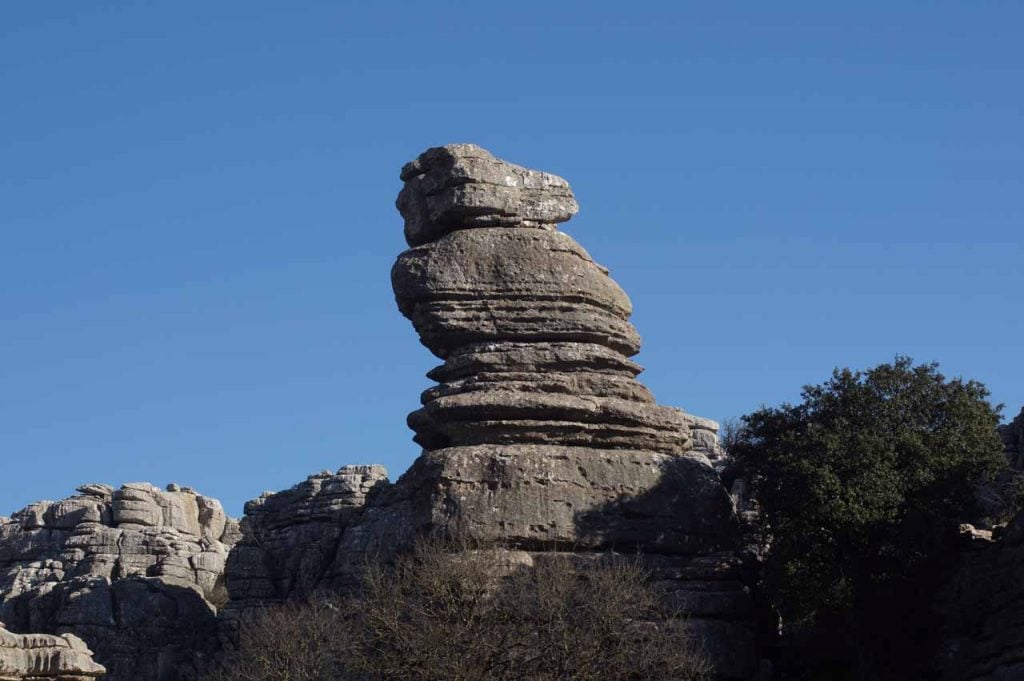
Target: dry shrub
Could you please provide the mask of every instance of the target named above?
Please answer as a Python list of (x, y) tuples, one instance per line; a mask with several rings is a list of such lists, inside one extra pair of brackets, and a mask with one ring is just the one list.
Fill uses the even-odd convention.
[(368, 565), (360, 598), (342, 602), (325, 598), (274, 608), (242, 628), (239, 647), (215, 681), (320, 681), (341, 679), (447, 681), (473, 681), (513, 679), (559, 680), (665, 680), (696, 681), (708, 677), (708, 665), (685, 631), (684, 623), (667, 611), (659, 595), (647, 585), (647, 575), (635, 561), (606, 558), (591, 560), (555, 555), (540, 556), (532, 566), (526, 554), (496, 550), (474, 550), (426, 541), (391, 565)]

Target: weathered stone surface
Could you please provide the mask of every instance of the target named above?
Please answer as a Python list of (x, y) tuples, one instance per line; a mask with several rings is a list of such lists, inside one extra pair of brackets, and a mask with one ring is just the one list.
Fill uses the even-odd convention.
[(43, 634), (17, 634), (9, 632), (0, 622), (0, 681), (83, 681), (101, 676), (107, 672), (105, 668), (93, 661), (91, 652), (83, 641), (71, 633), (58, 636)]
[(472, 227), (501, 226), (549, 228), (555, 224), (569, 220), (579, 209), (567, 182), (559, 177), (501, 161), (482, 148), (471, 144), (452, 144), (430, 149), (402, 169), (401, 178), (405, 185), (397, 200), (397, 206), (405, 219), (405, 232), (408, 243), (413, 246), (431, 241), (451, 231)]
[(350, 587), (368, 557), (390, 555), (421, 535), (451, 536), (525, 552), (534, 559), (559, 550), (594, 556), (606, 551), (640, 552), (657, 570), (656, 580), (683, 605), (723, 678), (751, 678), (757, 671), (764, 612), (751, 590), (754, 578), (739, 550), (736, 513), (710, 459), (720, 457), (715, 423), (662, 405), (635, 379), (641, 368), (627, 358), (638, 352), (641, 339), (629, 321), (631, 306), (627, 296), (581, 246), (553, 226), (573, 213), (563, 201), (572, 194), (564, 182), (541, 181), (545, 174), (519, 169), (509, 191), (499, 190), (504, 164), (476, 147), (431, 149), (402, 171), (406, 183), (398, 202), (411, 248), (398, 258), (391, 276), (399, 309), (413, 324), (425, 345), (445, 362), (428, 374), (439, 384), (426, 390), (408, 422), (425, 452), (399, 481), (375, 494), (339, 537), (337, 555), (323, 581)]
[(235, 612), (280, 601), (288, 597), (306, 596), (316, 589), (336, 553), (339, 539), (346, 527), (359, 513), (372, 490), (387, 485), (387, 471), (380, 465), (344, 466), (333, 474), (327, 471), (311, 476), (291, 489), (275, 494), (268, 493), (247, 503), (241, 525), (241, 539), (231, 552), (227, 563), (226, 578), (230, 599), (230, 609)]
[(75, 496), (60, 501), (35, 503), (0, 521), (0, 619), (16, 632), (75, 633), (87, 642), (114, 681), (195, 679), (217, 648), (216, 608), (210, 603), (225, 601), (224, 564), (237, 535), (237, 523), (227, 518), (218, 501), (172, 484), (165, 492), (147, 483), (129, 483), (116, 490), (101, 484), (82, 485)]

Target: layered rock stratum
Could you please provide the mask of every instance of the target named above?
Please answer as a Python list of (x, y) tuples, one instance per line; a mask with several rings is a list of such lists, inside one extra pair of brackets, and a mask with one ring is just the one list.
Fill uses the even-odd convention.
[(172, 484), (165, 491), (146, 483), (129, 483), (117, 489), (101, 484), (82, 485), (74, 496), (55, 502), (37, 502), (0, 521), (0, 619), (11, 631), (36, 634), (72, 634), (84, 640), (107, 670), (110, 681), (196, 680), (219, 646), (215, 603), (227, 600), (222, 573), (230, 549), (237, 538), (237, 522), (227, 517), (217, 500)]
[(107, 669), (93, 661), (91, 652), (82, 640), (71, 634), (57, 636), (41, 634), (13, 634), (0, 622), (0, 681), (91, 681), (105, 674)]
[(341, 467), (336, 473), (324, 471), (287, 490), (276, 493), (267, 492), (245, 505), (245, 514), (240, 524), (240, 540), (231, 552), (226, 565), (226, 580), (230, 595), (229, 609), (234, 614), (295, 598), (308, 597), (319, 588), (328, 568), (336, 556), (341, 535), (362, 510), (368, 496), (373, 490), (387, 485), (387, 471), (380, 465), (354, 465)]
[(750, 560), (739, 550), (737, 518), (731, 501), (707, 455), (718, 453), (715, 423), (660, 404), (637, 379), (642, 368), (629, 358), (640, 350), (640, 336), (630, 321), (631, 300), (582, 246), (556, 226), (575, 215), (579, 208), (565, 179), (502, 161), (476, 145), (460, 144), (429, 149), (401, 170), (404, 185), (397, 202), (410, 248), (400, 255), (391, 273), (398, 308), (411, 321), (423, 344), (443, 362), (427, 375), (438, 384), (426, 390), (408, 422), (424, 452), (395, 484), (382, 487), (341, 535), (335, 560), (325, 573), (325, 582), (341, 588), (351, 584), (367, 557), (400, 550), (419, 535), (450, 536), (519, 553), (520, 564), (555, 553), (641, 552), (657, 583), (680, 604), (723, 678), (751, 678), (758, 663), (764, 612), (754, 594)]

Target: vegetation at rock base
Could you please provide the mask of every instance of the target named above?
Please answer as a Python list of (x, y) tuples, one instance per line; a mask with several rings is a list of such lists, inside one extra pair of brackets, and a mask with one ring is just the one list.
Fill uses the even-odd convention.
[(306, 602), (271, 607), (241, 623), (238, 646), (210, 681), (438, 680), (481, 681), (485, 679), (588, 680), (667, 680), (696, 681), (707, 678), (709, 667), (680, 620), (676, 619), (635, 561), (613, 559), (583, 560), (552, 554), (533, 561), (524, 554), (489, 550), (471, 550), (435, 542), (420, 542), (410, 554), (398, 558), (393, 565), (370, 564), (360, 596), (349, 600), (323, 595)]
[[(763, 528), (771, 543), (764, 571), (766, 586), (783, 618), (785, 638), (800, 659), (803, 679), (927, 679), (936, 626), (929, 605), (957, 536), (958, 525), (981, 515), (978, 490), (995, 481), (1007, 465), (996, 429), (1000, 410), (987, 402), (988, 390), (979, 382), (945, 378), (934, 364), (915, 365), (908, 357), (864, 371), (836, 370), (826, 383), (804, 387), (801, 403), (764, 408), (746, 416), (730, 451), (761, 507)], [(1016, 500), (1008, 501), (1001, 512), (1012, 513)]]

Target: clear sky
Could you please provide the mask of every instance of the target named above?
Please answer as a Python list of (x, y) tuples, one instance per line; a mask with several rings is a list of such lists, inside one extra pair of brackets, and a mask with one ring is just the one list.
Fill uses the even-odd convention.
[(236, 515), (245, 500), (347, 463), (383, 463), (396, 478), (419, 452), (403, 422), (436, 363), (395, 308), (388, 270), (403, 246), (401, 219), (393, 207), (400, 166), (428, 146), (473, 141), (514, 162), (560, 174), (571, 182), (583, 209), (566, 227), (630, 294), (644, 344), (642, 378), (661, 401), (716, 420), (797, 398), (802, 384), (824, 381), (836, 365), (865, 368), (903, 353), (986, 384), (1011, 417), (1024, 400), (1024, 2), (1002, 2), (474, 2), (57, 1), (0, 4), (0, 515), (36, 499), (64, 497), (83, 481), (180, 483), (217, 497)]

